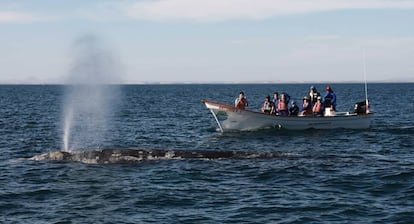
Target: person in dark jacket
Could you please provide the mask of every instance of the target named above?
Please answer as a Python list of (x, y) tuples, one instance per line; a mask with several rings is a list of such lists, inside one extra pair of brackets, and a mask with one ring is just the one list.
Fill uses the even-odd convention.
[(310, 88), (309, 96), (312, 104), (312, 106), (317, 102), (317, 98), (322, 96), (321, 95), (317, 90), (316, 87), (312, 85)]
[(326, 92), (323, 97), (323, 104), (324, 108), (329, 108), (333, 111), (336, 111), (336, 94), (335, 94), (330, 86), (327, 86), (326, 88)]
[(273, 98), (272, 100), (275, 106), (273, 113), (275, 114), (279, 111), (277, 111), (277, 107), (279, 100), (279, 93), (275, 91), (273, 94)]
[(297, 116), (299, 113), (299, 108), (295, 101), (292, 101), (291, 107), (289, 109), (289, 116)]

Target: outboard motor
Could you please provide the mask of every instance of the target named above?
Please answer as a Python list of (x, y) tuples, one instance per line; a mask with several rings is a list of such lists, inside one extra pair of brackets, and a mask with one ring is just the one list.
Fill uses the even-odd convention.
[(361, 114), (365, 114), (366, 112), (366, 101), (360, 101), (362, 102), (357, 102), (354, 106), (354, 113)]

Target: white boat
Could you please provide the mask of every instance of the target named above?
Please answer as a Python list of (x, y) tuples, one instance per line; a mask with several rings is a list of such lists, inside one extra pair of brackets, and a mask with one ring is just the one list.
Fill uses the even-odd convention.
[(335, 112), (333, 115), (316, 117), (314, 116), (281, 116), (261, 113), (261, 112), (249, 110), (241, 110), (231, 105), (214, 102), (207, 100), (202, 101), (213, 115), (219, 127), (222, 132), (231, 131), (248, 131), (269, 128), (281, 128), (289, 130), (303, 130), (312, 128), (317, 129), (334, 129), (338, 128), (351, 129), (368, 129), (370, 126), (370, 121), (373, 114), (372, 112), (363, 113), (341, 112)]

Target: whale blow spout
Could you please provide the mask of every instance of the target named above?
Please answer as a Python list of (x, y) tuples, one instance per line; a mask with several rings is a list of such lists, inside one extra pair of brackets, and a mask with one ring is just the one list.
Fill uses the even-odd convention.
[(174, 159), (204, 159), (208, 160), (213, 159), (254, 159), (289, 158), (298, 156), (298, 155), (282, 153), (256, 153), (248, 152), (226, 151), (205, 151), (195, 150), (191, 151), (187, 150), (154, 150), (132, 149), (104, 149), (100, 150), (74, 151), (75, 152), (58, 151), (46, 153), (32, 157), (30, 160), (39, 161), (55, 161), (78, 162), (89, 164), (111, 164), (118, 163), (122, 164), (137, 163), (144, 161)]

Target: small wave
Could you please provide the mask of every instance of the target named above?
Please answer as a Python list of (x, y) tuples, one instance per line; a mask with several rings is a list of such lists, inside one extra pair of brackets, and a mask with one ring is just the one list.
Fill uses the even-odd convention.
[(289, 158), (298, 157), (301, 155), (289, 153), (266, 153), (248, 152), (226, 151), (213, 151), (206, 150), (202, 151), (198, 150), (197, 151), (183, 150), (154, 150), (132, 149), (103, 149), (99, 150), (92, 150), (68, 152), (62, 151), (57, 151), (36, 155), (28, 160), (41, 161), (56, 161), (79, 162), (89, 164), (95, 164), (138, 163), (143, 161), (160, 160), (185, 159), (199, 159), (203, 160), (222, 159), (261, 159), (284, 158)]

